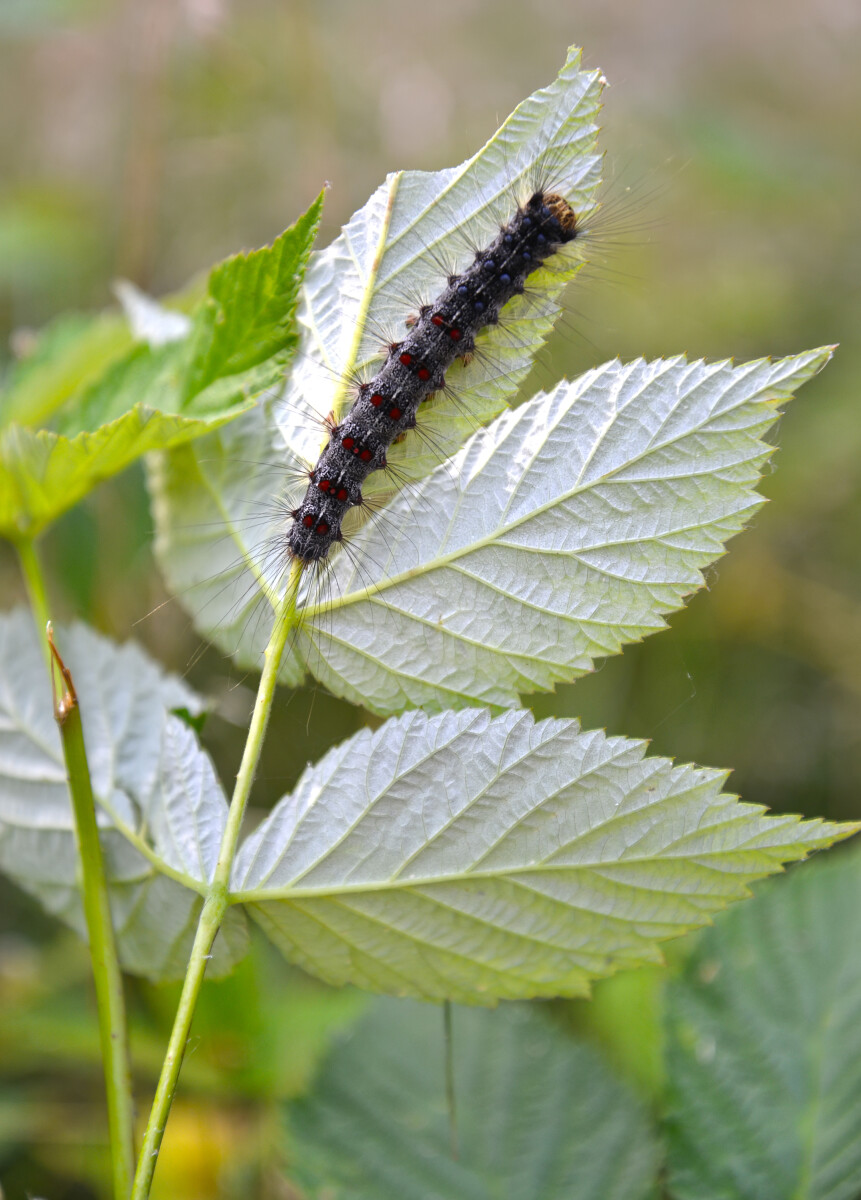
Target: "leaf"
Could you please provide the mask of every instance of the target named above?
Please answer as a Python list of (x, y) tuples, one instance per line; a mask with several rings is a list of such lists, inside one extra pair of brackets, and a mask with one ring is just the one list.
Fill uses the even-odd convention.
[(861, 858), (857, 848), (765, 888), (752, 904), (726, 916), (704, 936), (668, 994), (670, 1194), (678, 1200), (852, 1200), (861, 1193), (861, 986), (861, 931), (855, 916), (861, 905)]
[(322, 194), (302, 217), (269, 246), (246, 254), (239, 254), (214, 267), (209, 275), (206, 294), (193, 313), (187, 338), (138, 347), (75, 404), (64, 411), (59, 431), (70, 436), (85, 430), (93, 430), (127, 412), (136, 402), (147, 402), (163, 412), (201, 417), (214, 416), (245, 406), (255, 395), (279, 382), (298, 342), (295, 314), (303, 270), (315, 238), (322, 209)]
[[(182, 977), (202, 904), (201, 894), (214, 866), (213, 846), (221, 837), (227, 806), (205, 755), (199, 750), (190, 731), (176, 717), (165, 722), (166, 709), (180, 707), (199, 713), (202, 702), (180, 681), (163, 673), (134, 644), (118, 647), (79, 624), (57, 634), (57, 642), (73, 675), (79, 695), (92, 782), (95, 793), (121, 961), (126, 970), (160, 979)], [(54, 722), (49, 681), (30, 615), (21, 611), (0, 617), (0, 870), (83, 935), (84, 924), (77, 881), (78, 858), (59, 736)], [(243, 915), (235, 911), (216, 942), (213, 972), (224, 973), (243, 954), (247, 935)]]
[[(580, 213), (593, 209), (601, 164), (595, 148), (597, 114), (603, 81), (598, 72), (581, 72), (579, 51), (572, 50), (557, 80), (522, 103), (481, 151), (461, 166), (434, 173), (411, 171), (391, 175), (329, 248), (311, 257), (298, 316), (302, 339), (283, 400), (240, 418), (231, 428), (168, 457), (153, 478), (158, 559), (172, 589), (182, 596), (201, 633), (235, 656), (240, 666), (258, 667), (272, 621), (265, 600), (248, 631), (247, 620), (262, 591), (277, 594), (284, 563), (284, 517), (297, 503), (282, 499), (286, 484), (306, 486), (305, 467), (319, 456), (323, 437), (319, 421), (345, 405), (348, 381), (367, 367), (378, 350), (378, 331), (404, 323), (411, 295), (437, 292), (444, 282), (440, 261), (464, 262), (472, 242), (495, 236), (504, 203), (542, 173), (566, 180), (566, 194)], [(427, 439), (413, 437), (391, 450), (390, 461), (414, 481), (456, 450), (476, 427), (499, 412), (516, 391), (559, 312), (559, 293), (583, 263), (569, 256), (540, 275), (540, 295), (515, 299), (506, 309), (506, 324), (482, 334), (484, 351), (465, 369), (458, 363), (447, 375), (457, 398), (440, 400), (424, 419)], [(392, 478), (379, 475), (366, 481), (365, 495), (392, 491)], [(281, 671), (285, 683), (302, 679), (303, 666), (289, 655)], [(207, 557), (213, 546), (218, 557), (213, 565)]]
[(0, 426), (14, 422), (37, 426), (45, 422), (73, 395), (100, 375), (106, 367), (129, 349), (132, 338), (119, 314), (102, 313), (95, 316), (65, 315), (52, 322), (35, 336), (32, 346), (15, 365), (0, 396)]
[(319, 223), (322, 198), (318, 198), (305, 215), (269, 247), (228, 260), (211, 271), (207, 294), (193, 315), (190, 336), (156, 346), (138, 345), (112, 364), (81, 393), (75, 394), (55, 416), (55, 429), (35, 431), (12, 424), (0, 432), (0, 534), (9, 538), (32, 537), (101, 482), (149, 451), (178, 445), (219, 427), (246, 409), (256, 395), (279, 381), (298, 341), (294, 323), (300, 279)]
[[(259, 668), (270, 635), (273, 606), (283, 587), (283, 570), (287, 561), (284, 549), (285, 513), (277, 500), (283, 485), (284, 469), (271, 459), (273, 434), (265, 401), (229, 425), (202, 439), (198, 448), (189, 444), (151, 458), (147, 465), (155, 530), (155, 555), (172, 591), (194, 616), (195, 624), (216, 646), (246, 667)], [(279, 681), (295, 686), (301, 683), (306, 670), (287, 646), (279, 671)], [(256, 485), (249, 495), (249, 477), (253, 473)], [(253, 548), (254, 562), (249, 572), (249, 548)]]
[(620, 968), (661, 961), (658, 942), (705, 923), (729, 902), (746, 896), (748, 883), (853, 831), (857, 827), (773, 815), (720, 792), (725, 772), (673, 766), (667, 759), (645, 757), (646, 743), (582, 732), (575, 721), (535, 721), (522, 710), (491, 719), (488, 712), (470, 710), (429, 717), (418, 711), (355, 735), (305, 771), (296, 788), (243, 843), (235, 864), (232, 892), (291, 961), (334, 984), (351, 982), (369, 990), (486, 1004), (501, 998), (588, 994), (590, 981)]
[(827, 362), (831, 350), (822, 349), (778, 361), (760, 360), (736, 366), (675, 359), (606, 364), (498, 418), (487, 430), (478, 432), (457, 456), (388, 507), (382, 519), (363, 528), (333, 567), (326, 600), (306, 605), (296, 649), (316, 677), (335, 693), (385, 715), (411, 706), (516, 705), (519, 694), (543, 690), (592, 670), (596, 660), (667, 625), (663, 617), (703, 584), (703, 573), (762, 503), (754, 489), (771, 448), (760, 439), (778, 417), (778, 406)]
[(196, 438), (231, 419), (234, 414), (229, 412), (217, 418), (202, 419), (166, 414), (142, 404), (136, 404), (131, 410), (92, 433), (82, 432), (71, 438), (46, 430), (36, 431), (13, 424), (0, 431), (0, 535), (13, 540), (24, 537), (31, 539), (101, 482), (120, 472), (145, 453)]
[(456, 1009), (453, 1015), (453, 1046), (459, 1155), (455, 1162), (451, 1156), (443, 1067), (445, 1053), (440, 1013), (408, 1002), (381, 1001), (333, 1055), (309, 1097), (287, 1109), (295, 1160), (290, 1173), (314, 1200), (491, 1200), (505, 1195), (521, 1200), (642, 1200), (655, 1194), (659, 1151), (644, 1107), (612, 1076), (594, 1051), (568, 1038), (546, 1018), (523, 1006), (490, 1013)]
[[(433, 709), (478, 704), (506, 707), (519, 703), (519, 694), (543, 690), (592, 670), (597, 659), (666, 626), (665, 617), (703, 584), (703, 573), (762, 504), (754, 488), (772, 448), (761, 439), (779, 415), (778, 407), (829, 360), (827, 347), (776, 361), (689, 363), (683, 358), (606, 364), (498, 418), (423, 482), (396, 497), (378, 518), (358, 532), (321, 581), (309, 572), (298, 610), (302, 624), (282, 667), (282, 680), (295, 685), (307, 669), (333, 692), (383, 715), (418, 706)], [(154, 483), (158, 558), (204, 634), (246, 666), (257, 666), (269, 634), (272, 600), (283, 589), (287, 501), (277, 500), (284, 473), (274, 462), (259, 472), (253, 496), (247, 490), (248, 463), (265, 461), (269, 432), (263, 409), (169, 463)]]
[[(500, 215), (513, 197), (528, 197), (540, 176), (563, 180), (565, 195), (578, 215), (593, 210), (602, 161), (595, 148), (603, 77), (597, 72), (580, 70), (581, 52), (572, 47), (557, 80), (522, 102), (481, 150), (460, 166), (436, 172), (404, 171), (391, 174), (329, 247), (311, 258), (298, 315), (302, 336), (301, 349), (276, 416), (287, 451), (300, 463), (317, 461), (323, 438), (313, 418), (342, 413), (348, 401), (348, 383), (379, 359), (380, 330), (403, 328), (411, 294), (430, 298), (446, 286), (449, 264), (456, 270), (471, 262), (476, 245), (487, 245), (499, 232)], [(516, 298), (506, 308), (505, 328), (490, 329), (478, 342), (483, 353), (465, 369), (460, 363), (446, 375), (458, 397), (436, 405), (426, 427), (435, 444), (435, 453), (414, 436), (392, 450), (391, 463), (406, 467), (412, 481), (457, 449), (473, 429), (499, 412), (515, 393), (559, 313), (559, 293), (583, 265), (580, 257), (563, 257), (531, 280), (533, 296)], [(392, 489), (381, 474), (366, 481), (364, 493)]]

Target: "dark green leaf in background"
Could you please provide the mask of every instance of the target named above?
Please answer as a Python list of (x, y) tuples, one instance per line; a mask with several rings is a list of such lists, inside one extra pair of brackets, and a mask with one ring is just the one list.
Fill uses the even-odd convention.
[(408, 1002), (383, 1001), (358, 1025), (353, 1036), (334, 1051), (310, 1095), (288, 1109), (292, 1175), (314, 1200), (605, 1200), (642, 1200), (653, 1195), (660, 1153), (643, 1105), (609, 1072), (595, 1052), (575, 1042), (537, 1011), (515, 1006), (488, 1012), (456, 1009), (453, 1015), (453, 1047), (459, 1155), (452, 1160), (444, 1076), (445, 1051), (441, 1010)]
[(667, 991), (670, 1191), (674, 1200), (856, 1200), (861, 1191), (861, 856), (857, 847), (773, 883), (751, 902), (727, 914), (703, 936), (680, 978)]

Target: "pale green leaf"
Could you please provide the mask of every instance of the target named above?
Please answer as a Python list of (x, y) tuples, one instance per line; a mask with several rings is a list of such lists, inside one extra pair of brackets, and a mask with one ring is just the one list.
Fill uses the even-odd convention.
[(187, 314), (167, 307), (150, 296), (128, 280), (121, 279), (115, 282), (113, 290), (121, 305), (128, 324), (135, 339), (155, 348), (183, 339), (190, 333), (192, 326), (191, 318)]
[(861, 856), (856, 848), (768, 886), (748, 905), (724, 917), (700, 941), (682, 976), (667, 992), (670, 1194), (676, 1200), (852, 1200), (861, 1194), (861, 931), (857, 917), (861, 904)]
[(644, 1107), (612, 1076), (594, 1051), (570, 1039), (546, 1017), (524, 1007), (511, 1007), (491, 1013), (455, 1009), (452, 1025), (458, 1149), (456, 1161), (451, 1154), (443, 1065), (446, 1056), (440, 1012), (407, 1002), (379, 1001), (346, 1043), (335, 1049), (310, 1095), (288, 1108), (292, 1175), (311, 1200), (492, 1200), (506, 1195), (514, 1200), (645, 1200), (655, 1194), (660, 1152)]
[[(56, 631), (56, 639), (77, 686), (109, 882), (112, 910), (123, 967), (161, 980), (183, 975), (202, 903), (202, 893), (211, 874), (226, 814), (226, 803), (206, 757), (177, 718), (165, 719), (169, 708), (201, 712), (201, 701), (180, 681), (163, 673), (135, 645), (117, 646), (82, 626)], [(78, 860), (65, 770), (46, 668), (29, 614), (20, 611), (0, 618), (0, 870), (82, 934), (85, 929), (77, 880)], [(212, 966), (216, 975), (229, 969), (244, 952), (247, 934), (242, 913), (234, 912), (216, 942)]]
[[(307, 669), (337, 694), (384, 715), (415, 706), (437, 708), (476, 704), (510, 707), (522, 693), (543, 690), (592, 670), (596, 660), (665, 627), (665, 617), (703, 584), (703, 573), (762, 503), (755, 489), (771, 447), (762, 440), (785, 401), (829, 360), (827, 347), (777, 361), (759, 360), (739, 365), (677, 359), (606, 364), (500, 417), (416, 487), (403, 492), (353, 538), (321, 581), (309, 573), (299, 606), (301, 628), (286, 655), (281, 678), (295, 684)], [(159, 560), (203, 632), (244, 665), (257, 665), (271, 626), (271, 601), (283, 588), (288, 501), (278, 499), (284, 473), (271, 458), (266, 411), (261, 409), (166, 465), (155, 487)], [(253, 462), (263, 463), (251, 492), (247, 481)]]
[[(148, 460), (148, 475), (156, 534), (154, 551), (171, 589), (193, 616), (197, 627), (217, 646), (245, 667), (259, 668), (271, 631), (273, 605), (281, 591), (286, 562), (285, 511), (278, 499), (284, 485), (284, 471), (272, 452), (273, 431), (265, 401), (232, 423), (201, 440), (198, 446), (186, 445)], [(280, 682), (297, 685), (306, 673), (289, 646), (282, 658)]]
[[(348, 401), (348, 381), (372, 368), (380, 353), (380, 331), (403, 330), (412, 296), (434, 297), (446, 285), (449, 266), (456, 271), (472, 261), (476, 245), (485, 245), (498, 234), (500, 221), (512, 213), (515, 200), (528, 198), (540, 178), (554, 180), (579, 216), (595, 208), (601, 161), (596, 151), (597, 125), (603, 79), (598, 71), (580, 70), (581, 52), (573, 47), (557, 79), (522, 102), (481, 150), (460, 166), (435, 172), (403, 171), (391, 174), (327, 249), (311, 257), (298, 314), (302, 344), (276, 418), (289, 455), (294, 461), (315, 463), (325, 439), (314, 419), (342, 413)], [(456, 450), (475, 427), (496, 415), (515, 394), (558, 315), (560, 292), (583, 265), (579, 252), (568, 251), (530, 280), (530, 295), (515, 298), (506, 306), (504, 327), (488, 328), (479, 339), (480, 354), (467, 367), (458, 362), (446, 375), (457, 399), (442, 399), (422, 419), (433, 449), (414, 436), (391, 450), (390, 463), (406, 468), (413, 481)], [(380, 473), (365, 483), (365, 495), (393, 487)]]
[(675, 359), (606, 364), (527, 403), (476, 434), (457, 456), (387, 507), (382, 519), (365, 526), (335, 563), (324, 604), (306, 604), (296, 651), (329, 690), (381, 713), (397, 712), (409, 706), (515, 705), (519, 694), (548, 689), (593, 669), (596, 660), (665, 627), (665, 617), (703, 584), (703, 573), (762, 503), (754, 489), (771, 448), (760, 439), (779, 416), (778, 406), (827, 362), (831, 351), (822, 349), (779, 360), (760, 360), (739, 365)]
[(489, 1004), (500, 998), (588, 994), (590, 981), (621, 968), (660, 961), (658, 942), (705, 923), (725, 905), (748, 894), (748, 883), (851, 832), (854, 827), (773, 815), (720, 792), (726, 774), (645, 757), (646, 743), (581, 732), (576, 721), (535, 722), (528, 712), (514, 710), (494, 719), (485, 711), (467, 710), (430, 717), (418, 712), (359, 733), (307, 769), (296, 788), (245, 841), (236, 860), (232, 890), (291, 961), (333, 983), (354, 983), (371, 990)]

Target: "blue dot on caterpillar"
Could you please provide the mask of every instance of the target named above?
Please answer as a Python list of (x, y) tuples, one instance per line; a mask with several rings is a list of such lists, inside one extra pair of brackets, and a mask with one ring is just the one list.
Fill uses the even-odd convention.
[(523, 204), (486, 249), (478, 252), (471, 268), (449, 278), (448, 285), (432, 304), (423, 306), (404, 341), (390, 345), (387, 361), (371, 381), (361, 384), (356, 401), (344, 419), (332, 429), (329, 441), (310, 474), (310, 482), (300, 506), (293, 510), (287, 541), (291, 556), (309, 564), (325, 559), (334, 543), (342, 540), (341, 525), (347, 510), (362, 503), (361, 485), (371, 473), (386, 467), (386, 451), (394, 440), (416, 425), (416, 415), (421, 402), (445, 385), (445, 372), (455, 359), (468, 356), (474, 350), (476, 334), (485, 326), (497, 323), (500, 312), (512, 297), (524, 291), (526, 279), (563, 245), (576, 239), (579, 231), (576, 215), (566, 199), (555, 193), (538, 190)]

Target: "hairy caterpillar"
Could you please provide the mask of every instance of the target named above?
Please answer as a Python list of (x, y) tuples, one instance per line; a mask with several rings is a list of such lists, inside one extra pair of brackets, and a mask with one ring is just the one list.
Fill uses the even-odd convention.
[(445, 372), (457, 358), (467, 359), (475, 349), (475, 336), (483, 327), (498, 323), (500, 312), (513, 296), (524, 293), (527, 278), (563, 245), (577, 237), (578, 225), (574, 211), (562, 196), (538, 189), (501, 230), (490, 246), (477, 252), (472, 266), (462, 273), (449, 276), (447, 287), (433, 303), (422, 306), (410, 333), (403, 341), (390, 343), (387, 361), (372, 381), (361, 383), (356, 401), (346, 418), (332, 429), (330, 441), (311, 473), (311, 481), (301, 505), (292, 512), (292, 525), (286, 538), (291, 554), (306, 563), (325, 558), (334, 542), (342, 540), (341, 525), (347, 509), (362, 503), (361, 486), (370, 473), (387, 466), (386, 450), (397, 437), (416, 426), (416, 413), (422, 401), (445, 387)]

